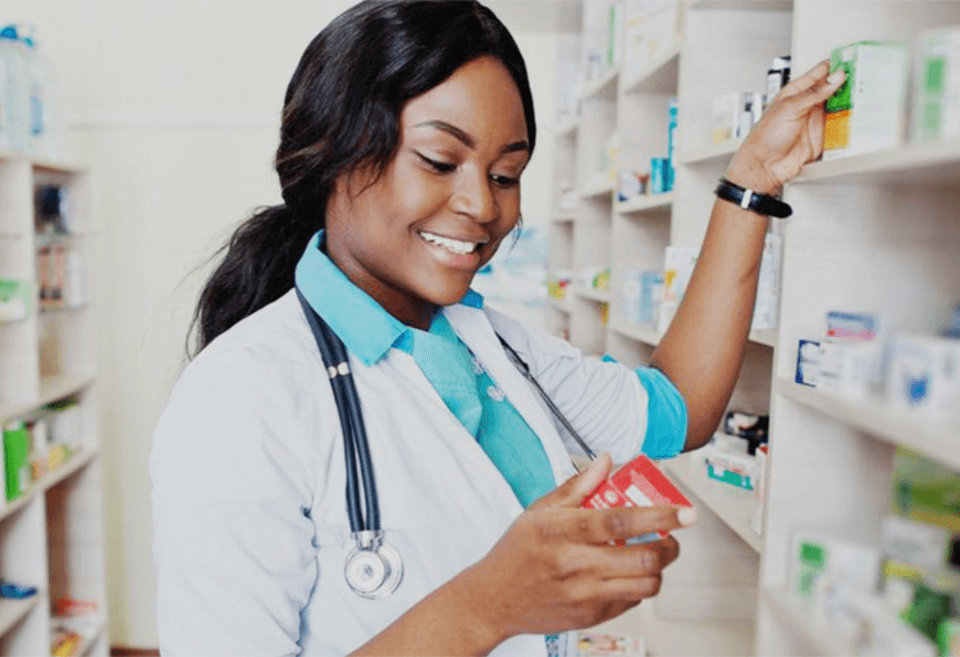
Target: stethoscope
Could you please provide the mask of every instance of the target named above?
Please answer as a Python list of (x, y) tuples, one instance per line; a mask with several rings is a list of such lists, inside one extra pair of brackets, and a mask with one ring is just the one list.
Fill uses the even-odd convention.
[[(403, 561), (396, 549), (384, 542), (374, 472), (362, 415), (360, 401), (351, 372), (345, 345), (311, 306), (297, 287), (297, 295), (308, 321), (329, 376), (342, 428), (346, 468), (346, 508), (354, 544), (345, 561), (344, 574), (347, 585), (355, 594), (368, 599), (383, 598), (393, 593), (403, 578)], [(555, 417), (574, 439), (590, 459), (596, 459), (595, 454), (552, 401), (530, 372), (529, 367), (503, 338), (498, 335), (500, 341), (511, 360), (525, 378), (532, 384)], [(362, 483), (366, 514), (361, 511), (360, 490)]]

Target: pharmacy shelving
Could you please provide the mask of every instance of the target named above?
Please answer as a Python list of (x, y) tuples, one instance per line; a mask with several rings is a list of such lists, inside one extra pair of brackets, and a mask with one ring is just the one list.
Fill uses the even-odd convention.
[(689, 5), (691, 9), (704, 10), (747, 11), (775, 11), (780, 12), (792, 10), (794, 4), (793, 0), (690, 0)]
[[(99, 444), (95, 307), (97, 290), (92, 265), (96, 245), (89, 196), (89, 173), (78, 163), (0, 152), (0, 278), (30, 281), (38, 289), (38, 249), (59, 244), (78, 254), (85, 273), (86, 300), (70, 308), (41, 309), (36, 302), (24, 320), (0, 326), (0, 425), (50, 416), (47, 405), (68, 398), (78, 400), (74, 412), (79, 429), (74, 453), (56, 467), (40, 475), (19, 497), (0, 505), (0, 578), (39, 589), (39, 593), (25, 600), (0, 600), (0, 656), (50, 655), (52, 605), (65, 598), (97, 602), (102, 619), (106, 619), (107, 605), (102, 500), (102, 468)], [(39, 184), (55, 184), (66, 188), (69, 194), (69, 234), (52, 236), (36, 234), (34, 214), (34, 191)], [(103, 630), (82, 648), (86, 654), (102, 657), (109, 653), (109, 639)]]
[(632, 74), (624, 74), (621, 80), (620, 93), (653, 93), (657, 94), (676, 93), (679, 57), (683, 44), (677, 43), (659, 55), (650, 60), (647, 64)]
[(618, 317), (612, 317), (609, 324), (610, 330), (617, 334), (644, 344), (651, 346), (656, 346), (659, 342), (662, 336), (654, 325), (651, 324), (643, 325), (628, 321)]
[(736, 488), (732, 486), (709, 479), (703, 464), (702, 456), (692, 452), (664, 462), (662, 467), (684, 489), (690, 492), (714, 513), (748, 545), (758, 553), (762, 551), (761, 537), (751, 526), (755, 506), (752, 492)]
[(607, 173), (596, 173), (584, 185), (579, 192), (582, 199), (601, 198), (610, 198), (614, 188), (613, 182)]
[(688, 151), (682, 152), (680, 156), (681, 163), (688, 166), (692, 165), (712, 163), (723, 160), (728, 160), (738, 151), (744, 140), (742, 139), (733, 139), (717, 144), (713, 144)]
[(554, 132), (556, 137), (561, 138), (565, 138), (573, 136), (577, 132), (579, 121), (570, 121), (555, 127)]
[(879, 440), (895, 445), (902, 445), (959, 470), (960, 466), (960, 423), (936, 424), (892, 409), (880, 401), (856, 401), (798, 384), (789, 379), (777, 379), (774, 390), (786, 399), (803, 405), (842, 424), (859, 430)]
[(848, 183), (919, 185), (925, 187), (937, 185), (956, 188), (960, 175), (960, 138), (948, 141), (920, 144), (909, 144), (896, 149), (810, 164), (794, 182), (799, 184), (821, 182), (833, 183), (837, 182)]
[(661, 211), (670, 209), (674, 201), (674, 193), (664, 193), (666, 194), (647, 195), (643, 195), (632, 198), (625, 201), (617, 201), (615, 205), (616, 211), (622, 214), (630, 214), (649, 213), (652, 211)]
[(582, 99), (597, 98), (601, 98), (612, 99), (616, 93), (618, 78), (620, 73), (619, 68), (615, 67), (598, 78), (585, 83), (580, 95)]
[(839, 635), (828, 622), (782, 590), (767, 588), (762, 591), (761, 602), (802, 648), (802, 654), (826, 657), (846, 657), (856, 653), (850, 641)]
[(610, 299), (610, 295), (609, 291), (580, 285), (571, 287), (574, 294), (581, 298), (602, 303), (609, 303)]
[(553, 223), (562, 224), (571, 223), (576, 221), (576, 215), (572, 212), (560, 212), (555, 215), (552, 219)]
[(572, 309), (572, 303), (567, 299), (562, 299), (550, 298), (550, 306), (555, 309), (562, 313), (567, 314), (571, 313)]

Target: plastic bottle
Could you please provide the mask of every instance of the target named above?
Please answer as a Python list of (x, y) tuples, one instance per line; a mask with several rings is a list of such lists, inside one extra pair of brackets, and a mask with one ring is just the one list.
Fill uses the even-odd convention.
[(0, 30), (0, 59), (5, 70), (5, 83), (4, 88), (5, 104), (4, 131), (6, 135), (9, 148), (14, 151), (24, 152), (28, 149), (30, 142), (30, 113), (29, 82), (27, 68), (27, 47), (20, 39), (16, 26), (9, 25)]
[(27, 47), (27, 73), (29, 93), (30, 117), (30, 150), (36, 153), (46, 155), (57, 155), (58, 122), (55, 101), (56, 97), (52, 67), (39, 47), (31, 30), (22, 40)]

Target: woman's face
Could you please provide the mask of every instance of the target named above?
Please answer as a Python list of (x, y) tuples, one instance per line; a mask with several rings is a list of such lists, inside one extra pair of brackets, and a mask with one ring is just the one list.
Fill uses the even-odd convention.
[(453, 304), (463, 298), (476, 271), (493, 256), (504, 237), (517, 225), (520, 209), (520, 176), (530, 156), (527, 128), (521, 98), (513, 78), (498, 59), (484, 56), (461, 67), (442, 84), (407, 103), (400, 116), (400, 137), (397, 151), (380, 178), (370, 185), (371, 173), (361, 171), (350, 177), (341, 177), (326, 212), (328, 254), (353, 282), (377, 300), (390, 314), (406, 324), (427, 329), (436, 306)]

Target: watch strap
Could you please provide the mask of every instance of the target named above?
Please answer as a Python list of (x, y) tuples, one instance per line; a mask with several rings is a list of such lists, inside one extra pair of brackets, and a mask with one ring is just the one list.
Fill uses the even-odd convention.
[(715, 192), (718, 197), (735, 204), (746, 210), (752, 211), (758, 214), (780, 218), (786, 218), (792, 215), (792, 209), (790, 205), (773, 196), (759, 193), (739, 185), (721, 177), (720, 182)]

